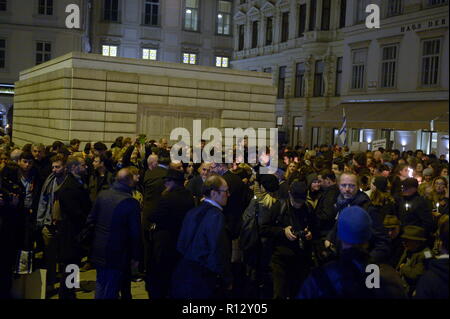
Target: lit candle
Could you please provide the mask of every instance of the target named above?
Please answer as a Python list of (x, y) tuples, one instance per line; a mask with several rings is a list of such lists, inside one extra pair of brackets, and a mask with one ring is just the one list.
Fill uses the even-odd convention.
[(439, 205), (440, 207), (439, 203), (440, 202), (436, 203), (436, 210), (439, 211)]
[(405, 203), (405, 207), (406, 211), (409, 211), (409, 207), (410, 207), (409, 203)]

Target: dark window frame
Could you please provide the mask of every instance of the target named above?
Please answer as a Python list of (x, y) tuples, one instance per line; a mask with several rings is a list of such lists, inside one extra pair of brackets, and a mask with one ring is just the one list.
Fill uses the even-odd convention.
[(304, 62), (300, 62), (296, 64), (295, 89), (295, 97), (304, 97), (305, 95), (305, 74), (306, 70)]
[(38, 0), (38, 13), (39, 15), (43, 15), (52, 16), (53, 14), (54, 5), (53, 0)]
[(161, 4), (159, 0), (145, 0), (144, 3), (144, 19), (143, 24), (149, 26), (160, 26), (160, 10)]
[(121, 4), (120, 0), (104, 0), (103, 15), (103, 21), (114, 22), (119, 23), (120, 21), (120, 15), (121, 13), (120, 8), (120, 4)]
[(298, 17), (298, 37), (303, 37), (306, 30), (306, 23), (307, 9), (307, 5), (305, 4), (301, 4), (300, 6), (299, 4)]
[(317, 1), (315, 0), (311, 0), (310, 5), (309, 16), (309, 20), (308, 31), (313, 31), (315, 30), (316, 20)]
[(246, 25), (242, 24), (238, 26), (238, 34), (239, 32), (238, 41), (238, 51), (240, 51), (244, 50), (245, 42), (245, 26)]
[(286, 66), (281, 66), (279, 67), (278, 82), (278, 87), (277, 98), (280, 99), (284, 99), (285, 90), (286, 72)]
[[(322, 11), (321, 26), (321, 30), (325, 31), (329, 31), (330, 29), (331, 8), (331, 0), (323, 0), (322, 5)], [(327, 7), (326, 5), (327, 3)]]
[(272, 45), (273, 41), (273, 17), (267, 17), (266, 20), (266, 28), (265, 41), (265, 45)]
[(35, 58), (35, 65), (38, 65), (46, 62), (52, 59), (51, 54), (52, 56), (52, 43), (48, 41), (37, 41), (36, 43)]
[(282, 15), (281, 35), (281, 43), (287, 42), (289, 39), (289, 20), (290, 16), (289, 12), (283, 12)]
[[(313, 96), (316, 97), (323, 97), (325, 92), (324, 87), (324, 77), (323, 79), (325, 64), (323, 60), (318, 60), (315, 62), (314, 79), (314, 85)], [(319, 73), (319, 65), (321, 65), (322, 70)]]
[(256, 20), (252, 22), (252, 39), (251, 48), (257, 48), (258, 44), (259, 28), (259, 22), (260, 21)]

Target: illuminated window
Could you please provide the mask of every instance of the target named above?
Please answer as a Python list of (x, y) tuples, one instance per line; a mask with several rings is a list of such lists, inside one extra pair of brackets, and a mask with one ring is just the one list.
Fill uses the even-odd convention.
[(229, 58), (227, 57), (223, 57), (217, 56), (216, 59), (216, 67), (220, 67), (225, 68), (229, 67)]
[(223, 35), (230, 35), (231, 17), (232, 6), (232, 2), (228, 0), (224, 1), (223, 0), (219, 0), (218, 3), (217, 24), (217, 33)]
[(198, 16), (199, 0), (186, 0), (185, 3), (185, 22), (184, 24), (185, 30), (194, 31), (198, 31)]
[(193, 53), (183, 53), (183, 63), (186, 64), (197, 64), (197, 54)]
[(102, 55), (104, 56), (108, 56), (117, 57), (117, 52), (118, 48), (117, 46), (109, 45), (103, 45), (102, 48)]
[(155, 49), (148, 49), (144, 48), (143, 50), (142, 48), (142, 58), (148, 60), (157, 60), (157, 50)]

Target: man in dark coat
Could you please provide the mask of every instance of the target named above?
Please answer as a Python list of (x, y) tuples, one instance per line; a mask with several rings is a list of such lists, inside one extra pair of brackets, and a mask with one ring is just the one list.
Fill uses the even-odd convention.
[(66, 270), (67, 265), (74, 264), (79, 265), (81, 262), (82, 250), (78, 241), (77, 237), (83, 229), (88, 215), (91, 208), (91, 203), (87, 186), (83, 180), (86, 173), (86, 165), (84, 159), (81, 157), (70, 156), (67, 161), (67, 166), (68, 174), (64, 183), (54, 195), (59, 200), (60, 210), (60, 219), (56, 217), (56, 227), (58, 246), (58, 260), (62, 274), (60, 283), (59, 294), (59, 299), (75, 299), (75, 290), (66, 286), (66, 277), (70, 274)]
[(93, 174), (89, 178), (89, 188), (90, 198), (92, 202), (94, 202), (100, 191), (108, 189), (114, 181), (114, 177), (112, 173), (106, 169), (105, 162), (106, 164), (107, 159), (105, 155), (99, 155), (94, 157), (93, 166), (94, 170)]
[(189, 182), (186, 186), (187, 189), (190, 190), (194, 198), (196, 206), (200, 205), (202, 196), (202, 187), (204, 182), (209, 175), (210, 171), (210, 168), (211, 164), (209, 163), (203, 162), (205, 163), (202, 163), (199, 169), (199, 175), (194, 176)]
[(275, 299), (285, 299), (294, 297), (297, 294), (301, 284), (309, 272), (312, 264), (312, 241), (314, 234), (317, 234), (317, 220), (311, 207), (307, 202), (307, 185), (303, 182), (294, 181), (289, 188), (289, 199), (282, 204), (281, 211), (273, 211), (270, 217), (266, 218), (262, 223), (260, 232), (261, 236), (272, 238), (274, 248), (271, 262), (271, 266), (273, 274), (273, 287)]
[(43, 181), (50, 175), (52, 171), (52, 167), (50, 159), (50, 157), (55, 155), (54, 153), (48, 154), (46, 154), (45, 150), (45, 146), (42, 144), (33, 144), (32, 147), (32, 152), (34, 159), (34, 166), (37, 170), (40, 177)]
[(428, 238), (434, 230), (434, 226), (432, 212), (432, 203), (418, 194), (418, 181), (414, 178), (407, 178), (402, 183), (402, 196), (396, 196), (396, 210), (402, 226), (411, 225), (419, 226), (425, 229), (425, 236)]
[(173, 169), (169, 169), (167, 175), (164, 179), (166, 188), (163, 192), (156, 210), (149, 216), (149, 220), (153, 225), (151, 232), (151, 244), (152, 246), (150, 260), (150, 273), (147, 274), (147, 289), (151, 299), (167, 298), (169, 295), (172, 274), (179, 259), (179, 255), (176, 249), (176, 245), (179, 233), (185, 216), (188, 211), (194, 207), (194, 199), (191, 192), (184, 187), (184, 173)]
[(319, 199), (315, 211), (317, 217), (319, 222), (320, 237), (324, 238), (333, 227), (334, 225), (337, 212), (336, 209), (335, 204), (340, 193), (339, 188), (336, 181), (336, 177), (333, 171), (327, 170), (323, 170), (318, 176), (321, 186), (323, 190), (323, 195)]
[(240, 230), (242, 223), (242, 215), (246, 207), (244, 207), (244, 195), (245, 193), (244, 188), (246, 187), (240, 178), (235, 174), (230, 171), (227, 164), (219, 163), (211, 163), (211, 172), (215, 173), (222, 176), (225, 180), (229, 188), (230, 195), (228, 199), (227, 204), (224, 208), (224, 213), (227, 226), (230, 232), (232, 237), (231, 239), (234, 240), (238, 238)]
[(429, 263), (428, 268), (419, 281), (415, 292), (414, 298), (421, 299), (448, 299), (449, 295), (449, 256), (448, 252), (449, 230), (449, 220), (442, 224), (439, 230), (440, 250), (440, 255)]
[(161, 156), (155, 155), (150, 155), (147, 160), (149, 167), (144, 176), (144, 194), (143, 192), (144, 199), (142, 219), (141, 221), (143, 230), (144, 242), (144, 263), (147, 273), (149, 273), (149, 256), (151, 255), (150, 232), (150, 222), (149, 217), (157, 208), (161, 195), (165, 188), (164, 185), (164, 177), (167, 175), (168, 167), (170, 160), (168, 152), (161, 152)]
[(88, 218), (88, 225), (94, 225), (94, 238), (91, 259), (97, 270), (96, 299), (118, 299), (120, 291), (122, 299), (131, 299), (131, 276), (132, 268), (137, 269), (142, 251), (140, 206), (138, 201), (132, 197), (132, 193), (139, 179), (139, 175), (132, 174), (128, 168), (123, 168), (118, 172), (116, 181), (111, 188), (100, 193)]
[(175, 270), (172, 283), (172, 297), (179, 299), (204, 299), (216, 297), (221, 294), (217, 290), (217, 286), (222, 287), (221, 291), (232, 288), (231, 267), (230, 263), (231, 255), (230, 241), (226, 230), (223, 209), (227, 202), (229, 191), (226, 181), (221, 176), (213, 175), (206, 180), (203, 186), (203, 194), (205, 198), (201, 205), (189, 211), (184, 219), (178, 240), (177, 247), (182, 257)]
[[(366, 211), (370, 203), (369, 197), (363, 192), (359, 190), (358, 178), (355, 174), (347, 173), (343, 173), (340, 178), (339, 184), (340, 194), (337, 200), (336, 205), (337, 217), (344, 208), (352, 206), (358, 206), (362, 208)], [(376, 214), (369, 214), (372, 220), (372, 231), (373, 235), (370, 241), (369, 251), (373, 262), (385, 262), (389, 257), (389, 252), (390, 240), (383, 226), (383, 220)], [(337, 238), (337, 224), (336, 222), (325, 241), (325, 247), (330, 247), (330, 243), (336, 246), (339, 242)]]

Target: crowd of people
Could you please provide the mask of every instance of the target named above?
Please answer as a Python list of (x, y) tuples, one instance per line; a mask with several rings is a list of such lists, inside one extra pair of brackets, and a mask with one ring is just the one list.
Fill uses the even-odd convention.
[[(77, 265), (84, 271), (96, 268), (96, 299), (131, 299), (131, 280), (144, 279), (149, 298), (261, 298), (265, 299), (328, 298), (448, 298), (448, 219), (449, 197), (448, 163), (444, 157), (425, 153), (421, 150), (403, 152), (383, 149), (353, 153), (346, 147), (322, 145), (311, 147), (282, 145), (278, 151), (279, 169), (273, 174), (259, 174), (259, 168), (268, 164), (266, 160), (256, 164), (211, 162), (172, 162), (167, 139), (149, 141), (142, 135), (134, 138), (118, 137), (110, 147), (101, 142), (87, 143), (81, 151), (79, 139), (72, 139), (68, 145), (56, 140), (52, 145), (28, 144), (18, 148), (7, 135), (0, 139), (0, 278), (0, 298), (10, 298), (13, 280), (39, 269), (46, 269), (47, 297), (57, 293), (61, 299), (76, 299), (76, 289), (66, 285), (68, 265)], [(368, 286), (367, 265), (378, 266), (380, 276), (373, 282), (377, 289)], [(242, 143), (247, 158), (247, 144), (245, 139)]]

